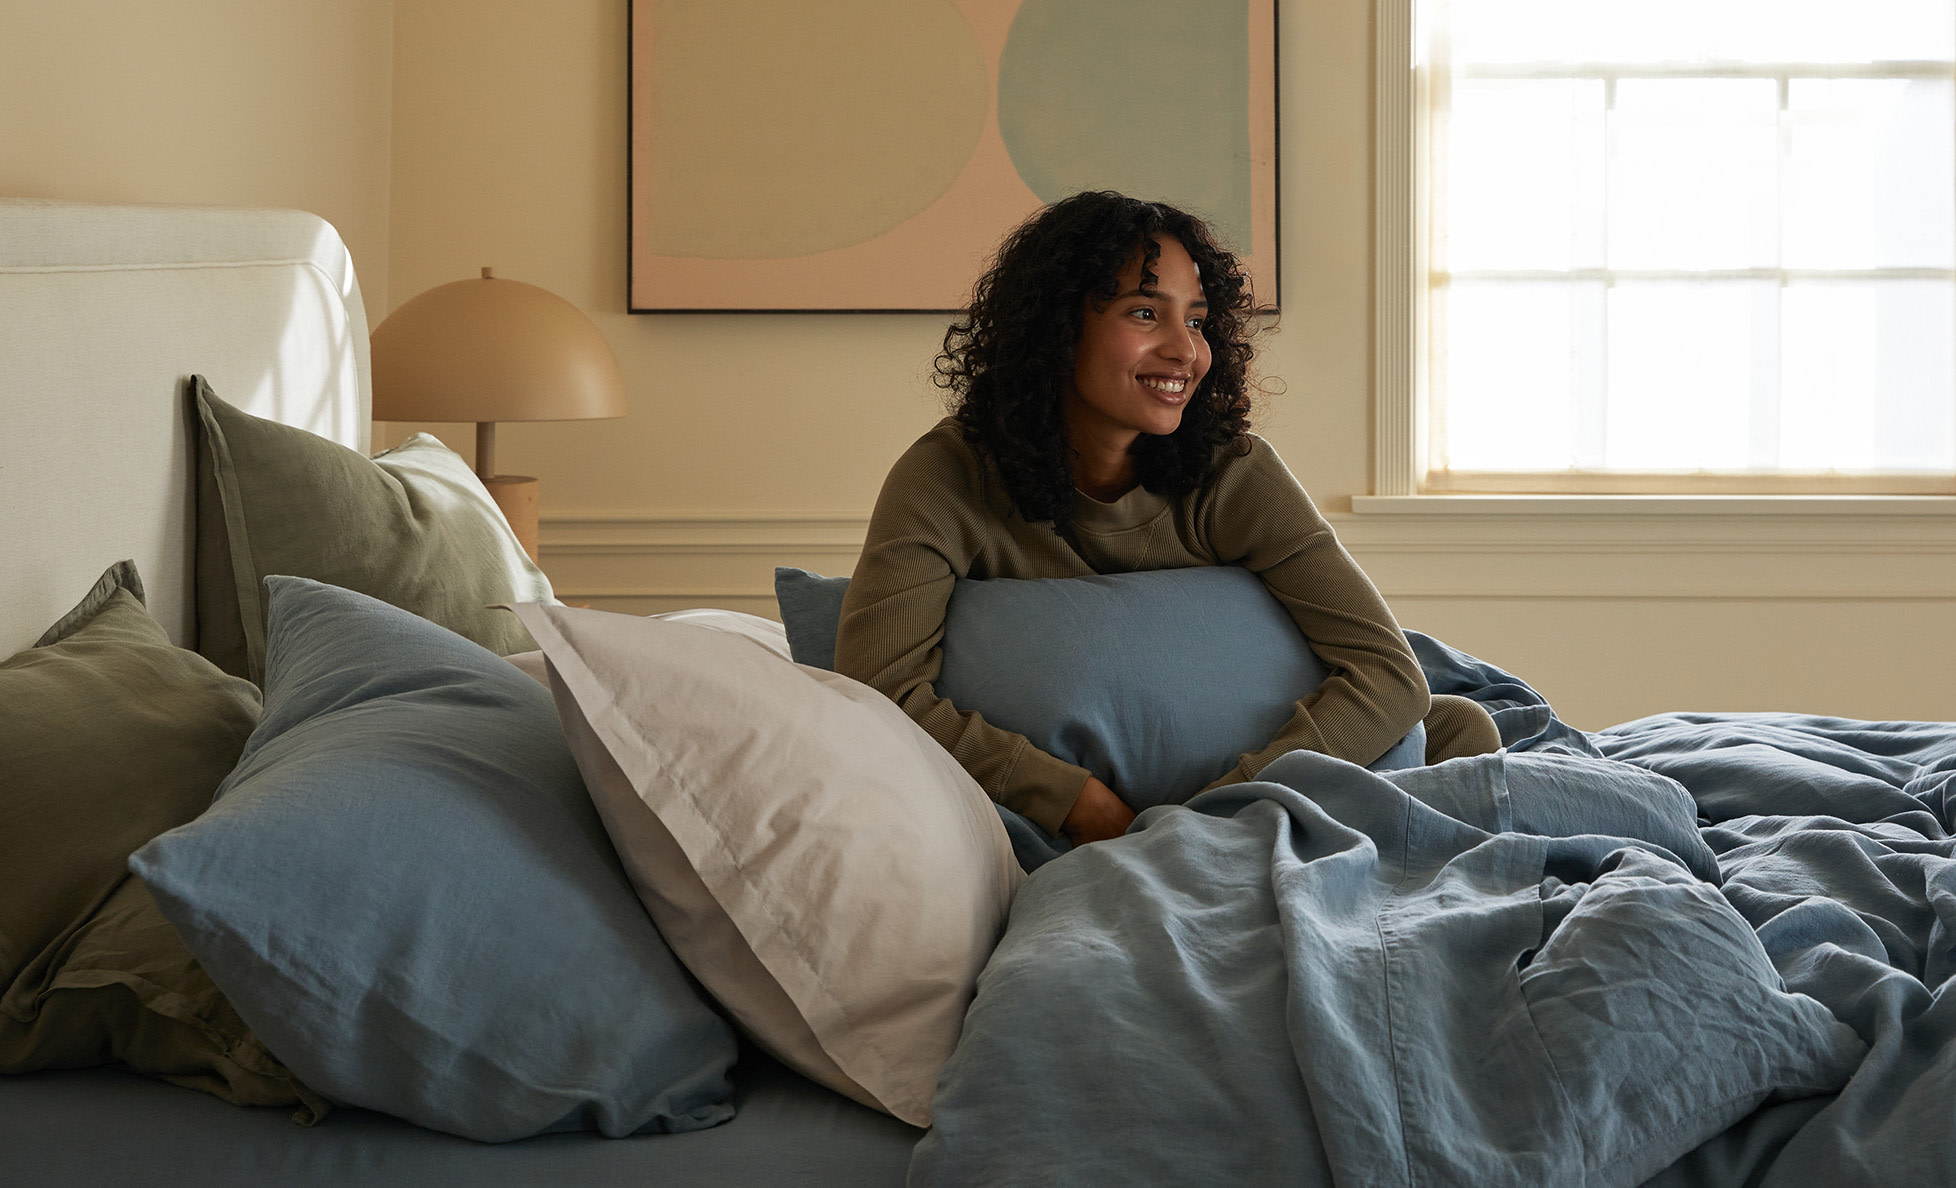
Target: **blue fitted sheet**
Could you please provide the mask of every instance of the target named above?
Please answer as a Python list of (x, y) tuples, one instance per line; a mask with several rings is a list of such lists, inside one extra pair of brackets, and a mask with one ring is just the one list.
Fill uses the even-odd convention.
[(498, 1145), (478, 1144), (363, 1110), (339, 1109), (314, 1129), (298, 1127), (283, 1110), (238, 1108), (201, 1093), (116, 1070), (85, 1070), (0, 1078), (0, 1184), (88, 1186), (141, 1184), (148, 1188), (346, 1188), (466, 1184), (482, 1188), (610, 1188), (796, 1185), (800, 1188), (873, 1188), (902, 1185), (911, 1150), (922, 1132), (816, 1085), (749, 1049), (736, 1073), (735, 1119), (701, 1132), (608, 1139), (592, 1134), (558, 1134)]

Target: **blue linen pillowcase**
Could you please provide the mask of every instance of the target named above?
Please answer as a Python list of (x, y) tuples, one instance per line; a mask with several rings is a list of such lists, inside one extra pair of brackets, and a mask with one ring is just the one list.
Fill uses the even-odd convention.
[(830, 577), (793, 567), (777, 566), (773, 585), (793, 661), (835, 672), (834, 657), (842, 605), (851, 581), (850, 577)]
[(304, 1081), (330, 1098), (485, 1142), (588, 1126), (608, 1135), (700, 1129), (728, 1119), (736, 1039), (676, 960), (638, 901), (583, 785), (547, 691), (504, 659), (448, 630), (364, 595), (300, 578), (270, 577), (265, 713), (209, 811), (137, 850), (130, 865), (248, 1024)]
[[(958, 580), (947, 611), (938, 694), (1103, 779), (1135, 810), (1183, 801), (1234, 767), (1241, 755), (1265, 747), (1294, 713), (1294, 705), (1329, 675), (1286, 611), (1255, 574), (1236, 566), (1205, 566), (1075, 578)], [(796, 661), (832, 669), (835, 635), (849, 578), (830, 578), (784, 567), (776, 569), (776, 592)], [(1383, 772), (1424, 764), (1425, 728), (1420, 724), (1370, 767)]]

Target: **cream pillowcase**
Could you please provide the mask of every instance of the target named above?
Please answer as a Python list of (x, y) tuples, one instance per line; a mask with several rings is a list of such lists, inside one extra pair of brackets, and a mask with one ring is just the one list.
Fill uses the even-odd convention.
[(758, 1043), (809, 1077), (917, 1126), (925, 1126), (939, 1071), (955, 1046), (976, 979), (1004, 928), (1013, 892), (1023, 877), (996, 811), (975, 781), (901, 710), (873, 689), (837, 674), (791, 663), (744, 635), (702, 625), (527, 603), (514, 608), (547, 657), (560, 718), (592, 797), (639, 895), (675, 953)]
[[(646, 616), (660, 621), (679, 622), (726, 632), (747, 638), (786, 660), (792, 658), (786, 629), (782, 623), (746, 613), (715, 608), (695, 608)], [(546, 661), (541, 651), (529, 651), (509, 655), (504, 658), (546, 688), (550, 687)]]

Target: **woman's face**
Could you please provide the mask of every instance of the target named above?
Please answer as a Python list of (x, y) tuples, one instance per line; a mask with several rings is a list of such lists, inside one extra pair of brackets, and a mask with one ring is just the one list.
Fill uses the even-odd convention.
[(1156, 240), (1161, 252), (1153, 268), (1157, 280), (1142, 286), (1143, 254), (1138, 250), (1118, 276), (1115, 298), (1103, 308), (1087, 297), (1072, 383), (1065, 402), (1069, 435), (1077, 442), (1085, 437), (1124, 451), (1139, 434), (1166, 435), (1178, 429), (1187, 401), (1194, 396), (1211, 363), (1211, 349), (1201, 330), (1208, 309), (1196, 264), (1180, 241), (1170, 237)]

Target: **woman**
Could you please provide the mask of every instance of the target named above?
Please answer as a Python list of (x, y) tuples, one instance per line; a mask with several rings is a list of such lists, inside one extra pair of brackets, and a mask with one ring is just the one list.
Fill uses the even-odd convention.
[(1104, 782), (935, 695), (941, 633), (955, 578), (1042, 578), (1230, 563), (1257, 572), (1332, 672), (1264, 750), (1248, 755), (1217, 784), (1248, 780), (1279, 755), (1301, 747), (1368, 764), (1424, 719), (1430, 761), (1495, 750), (1499, 735), (1484, 709), (1460, 697), (1430, 698), (1422, 672), (1385, 603), (1269, 445), (1249, 432), (1252, 297), (1239, 265), (1200, 220), (1170, 206), (1090, 191), (1048, 207), (1010, 234), (974, 290), (969, 316), (948, 329), (936, 367), (937, 383), (952, 393), (952, 414), (907, 450), (885, 480), (846, 599), (836, 647), (836, 668), (888, 695), (954, 755), (994, 800), (1079, 843), (1120, 835), (1135, 815)]

